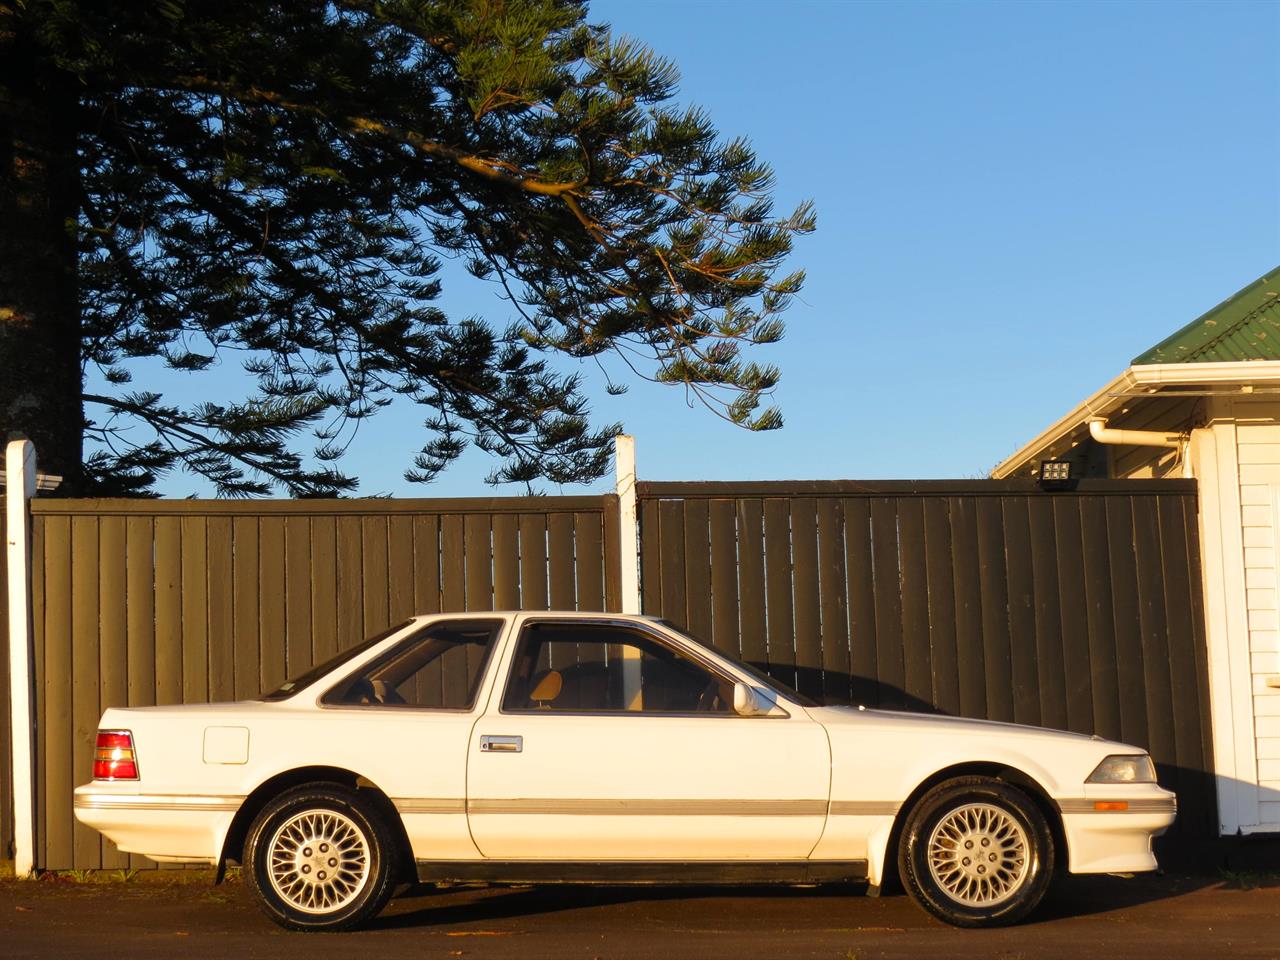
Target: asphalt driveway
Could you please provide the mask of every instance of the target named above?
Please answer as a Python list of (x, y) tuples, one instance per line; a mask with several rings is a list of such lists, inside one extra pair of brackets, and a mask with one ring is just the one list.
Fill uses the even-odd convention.
[(549, 960), (815, 958), (858, 960), (875, 958), (972, 956), (1004, 960), (1043, 958), (1280, 958), (1280, 882), (1252, 877), (1223, 880), (1215, 877), (1072, 878), (1060, 884), (1028, 924), (998, 931), (960, 931), (928, 918), (901, 895), (874, 899), (844, 888), (793, 889), (587, 888), (580, 887), (412, 889), (399, 896), (369, 931), (342, 935), (304, 935), (282, 932), (257, 912), (236, 880), (215, 888), (194, 877), (174, 874), (87, 883), (52, 877), (35, 881), (0, 881), (0, 956), (11, 958), (301, 958), (509, 958)]

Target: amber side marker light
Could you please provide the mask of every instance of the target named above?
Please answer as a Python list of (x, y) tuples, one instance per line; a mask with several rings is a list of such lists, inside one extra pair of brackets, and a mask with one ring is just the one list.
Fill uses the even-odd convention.
[(109, 730), (97, 732), (93, 773), (94, 780), (139, 780), (136, 758), (131, 732), (119, 730)]
[(1127, 801), (1096, 801), (1094, 804), (1095, 811), (1104, 812), (1122, 812), (1127, 811), (1129, 805)]

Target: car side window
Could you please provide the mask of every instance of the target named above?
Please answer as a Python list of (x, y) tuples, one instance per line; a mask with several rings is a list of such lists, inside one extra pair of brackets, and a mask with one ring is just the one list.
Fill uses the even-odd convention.
[(581, 713), (732, 714), (732, 683), (674, 647), (638, 630), (600, 624), (561, 622), (534, 622), (521, 631), (501, 707), (505, 712), (552, 711)]
[(322, 699), (324, 704), (351, 706), (379, 706), (453, 710), (469, 710), (474, 706), (480, 683), (502, 627), (502, 621), (459, 620), (431, 625), (333, 687)]

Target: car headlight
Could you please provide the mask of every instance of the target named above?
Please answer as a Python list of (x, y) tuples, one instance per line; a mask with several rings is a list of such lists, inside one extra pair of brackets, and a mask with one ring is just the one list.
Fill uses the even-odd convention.
[(1139, 755), (1114, 755), (1106, 757), (1087, 778), (1087, 783), (1102, 784), (1133, 783), (1156, 783), (1156, 773), (1154, 765), (1148, 754)]

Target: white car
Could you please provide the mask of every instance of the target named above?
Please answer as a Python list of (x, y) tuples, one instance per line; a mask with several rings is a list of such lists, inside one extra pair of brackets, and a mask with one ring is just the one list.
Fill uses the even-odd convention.
[(75, 815), (127, 851), (164, 861), (242, 864), (247, 885), (269, 917), (288, 929), (345, 930), (374, 917), (402, 881), (734, 883), (864, 881), (875, 891), (896, 868), (909, 894), (930, 913), (960, 926), (1012, 923), (1038, 905), (1055, 873), (1132, 873), (1156, 868), (1150, 842), (1176, 818), (1175, 796), (1157, 785), (1152, 760), (1141, 749), (1092, 737), (1001, 723), (817, 704), (653, 618), (608, 614), (524, 612), (416, 617), (339, 655), (256, 701), (107, 710), (99, 729), (93, 782), (75, 789)]

